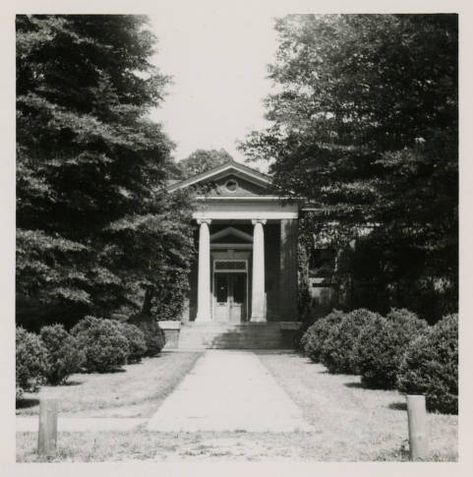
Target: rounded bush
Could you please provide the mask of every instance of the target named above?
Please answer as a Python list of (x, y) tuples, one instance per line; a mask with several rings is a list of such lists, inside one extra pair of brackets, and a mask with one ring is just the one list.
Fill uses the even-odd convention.
[(24, 391), (34, 392), (38, 390), (41, 384), (44, 382), (45, 372), (48, 365), (48, 353), (39, 336), (33, 333), (27, 331), (21, 327), (16, 327), (16, 398), (20, 399)]
[(77, 338), (80, 348), (84, 351), (85, 355), (84, 366), (87, 372), (111, 372), (125, 363), (129, 353), (129, 345), (126, 336), (123, 334), (121, 325), (118, 321), (87, 316), (76, 324), (71, 330), (71, 334)]
[(139, 316), (132, 319), (131, 323), (135, 325), (144, 333), (146, 348), (145, 356), (150, 357), (156, 356), (160, 353), (166, 342), (164, 331), (160, 327), (157, 321), (151, 318), (144, 318)]
[(324, 343), (330, 331), (330, 329), (341, 321), (345, 314), (339, 310), (334, 310), (324, 317), (314, 322), (306, 331), (301, 340), (301, 344), (304, 354), (314, 362), (320, 362), (321, 356), (321, 351)]
[(146, 353), (147, 349), (144, 332), (135, 325), (128, 323), (121, 323), (122, 331), (128, 341), (129, 349), (128, 363), (135, 363), (139, 362)]
[(40, 335), (44, 345), (48, 352), (48, 364), (45, 375), (48, 382), (54, 385), (64, 383), (71, 374), (80, 371), (81, 366), (85, 359), (84, 351), (79, 348), (78, 340), (67, 332), (62, 324), (41, 327)]
[(321, 362), (327, 367), (328, 371), (332, 373), (349, 374), (358, 374), (358, 370), (353, 352), (357, 340), (362, 328), (366, 326), (371, 322), (378, 319), (380, 315), (365, 309), (358, 309), (346, 314), (345, 314), (341, 321), (330, 328), (328, 335), (324, 341), (321, 349), (320, 358)]
[(427, 328), (426, 332), (411, 342), (408, 346), (398, 372), (398, 389), (407, 394), (425, 394), (428, 410), (452, 414), (458, 413), (458, 314), (453, 314), (445, 317), (434, 326)]
[(428, 326), (426, 322), (418, 318), (416, 314), (404, 309), (393, 309), (385, 318), (378, 315), (373, 319), (364, 323), (354, 347), (353, 352), (356, 367), (361, 375), (362, 383), (369, 388), (392, 389), (396, 387), (397, 373), (404, 354), (410, 342), (420, 334)]
[(392, 308), (386, 316), (387, 320), (391, 322), (398, 323), (400, 326), (405, 325), (409, 326), (414, 324), (414, 327), (419, 326), (424, 329), (428, 324), (425, 320), (420, 319), (416, 313), (404, 308)]

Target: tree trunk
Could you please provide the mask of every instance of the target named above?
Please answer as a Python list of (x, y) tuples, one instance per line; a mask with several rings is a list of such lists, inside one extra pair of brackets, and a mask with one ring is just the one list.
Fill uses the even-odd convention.
[(150, 317), (151, 315), (152, 299), (154, 295), (154, 287), (147, 287), (146, 289), (142, 307), (141, 311), (141, 315), (146, 317)]

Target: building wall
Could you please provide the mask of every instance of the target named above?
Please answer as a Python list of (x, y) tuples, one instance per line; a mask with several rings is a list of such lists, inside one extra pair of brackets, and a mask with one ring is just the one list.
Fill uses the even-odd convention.
[(280, 259), (279, 263), (280, 267), (280, 321), (298, 321), (297, 296), (297, 268), (298, 264), (297, 251), (297, 220), (291, 219), (285, 219), (281, 221), (280, 243)]
[(266, 299), (267, 321), (279, 321), (280, 295), (280, 269), (279, 265), (280, 243), (280, 227), (279, 222), (275, 224), (267, 224), (264, 226), (265, 240), (265, 281)]

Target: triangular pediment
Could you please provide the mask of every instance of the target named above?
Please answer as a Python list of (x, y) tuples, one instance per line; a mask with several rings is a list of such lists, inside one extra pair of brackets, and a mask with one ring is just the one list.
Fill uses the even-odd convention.
[(250, 197), (274, 195), (274, 189), (272, 185), (270, 177), (235, 161), (231, 161), (222, 165), (205, 172), (173, 184), (168, 187), (169, 192), (192, 187), (198, 191), (202, 191), (202, 195), (209, 197)]
[(211, 235), (210, 239), (212, 243), (217, 243), (221, 241), (226, 242), (231, 238), (231, 242), (242, 243), (253, 243), (253, 236), (236, 228), (231, 226), (223, 229)]

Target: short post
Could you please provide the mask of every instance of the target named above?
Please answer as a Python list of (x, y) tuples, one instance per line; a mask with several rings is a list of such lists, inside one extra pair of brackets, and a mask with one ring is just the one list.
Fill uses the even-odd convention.
[(411, 460), (424, 459), (428, 457), (428, 428), (426, 406), (425, 396), (421, 395), (407, 395), (408, 427), (409, 436), (410, 458)]
[(38, 440), (38, 454), (47, 457), (56, 455), (57, 437), (58, 402), (57, 399), (41, 399), (40, 402), (39, 427)]

